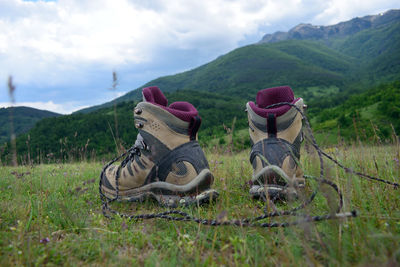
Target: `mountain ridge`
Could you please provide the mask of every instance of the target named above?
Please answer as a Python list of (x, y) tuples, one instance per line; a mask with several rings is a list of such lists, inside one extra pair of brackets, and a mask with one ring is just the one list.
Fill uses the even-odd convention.
[[(306, 41), (296, 42), (289, 41), (281, 44), (263, 45), (253, 44), (236, 49), (212, 61), (197, 68), (185, 72), (158, 78), (114, 100), (101, 105), (78, 111), (77, 113), (87, 113), (105, 107), (109, 107), (116, 103), (141, 100), (141, 88), (149, 86), (159, 86), (163, 92), (172, 92), (178, 90), (197, 90), (202, 91), (235, 94), (244, 97), (250, 97), (259, 89), (270, 86), (278, 86), (282, 83), (290, 84), (294, 89), (303, 88), (314, 85), (316, 80), (321, 81), (320, 85), (329, 86), (333, 84), (338, 86), (342, 84), (343, 76), (351, 67), (352, 58), (338, 53), (329, 48), (316, 43)], [(314, 54), (312, 58), (304, 59), (304, 55)]]
[(393, 9), (377, 15), (369, 15), (362, 17), (357, 17), (350, 20), (332, 25), (324, 26), (313, 25), (308, 23), (301, 23), (286, 32), (279, 31), (272, 34), (266, 34), (258, 43), (271, 43), (288, 40), (312, 40), (310, 39), (318, 40), (322, 39), (327, 40), (331, 38), (345, 37), (351, 34), (354, 34), (367, 29), (379, 27), (400, 19), (400, 9)]
[(45, 110), (38, 109), (24, 106), (19, 106), (15, 107), (0, 108), (0, 144), (7, 142), (10, 138), (10, 117), (12, 112), (14, 127), (14, 133), (17, 135), (24, 133), (28, 131), (39, 121), (44, 118), (55, 117), (61, 116), (61, 114)]

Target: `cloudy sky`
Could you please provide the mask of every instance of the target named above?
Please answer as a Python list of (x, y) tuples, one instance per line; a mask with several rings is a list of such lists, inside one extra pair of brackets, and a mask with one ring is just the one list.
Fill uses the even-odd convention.
[[(15, 98), (18, 105), (24, 105), (66, 114), (84, 107), (103, 103), (134, 89), (153, 79), (191, 69), (208, 62), (238, 47), (259, 41), (264, 34), (279, 31), (286, 31), (300, 23), (311, 23), (317, 25), (329, 25), (355, 17), (383, 12), (389, 9), (400, 8), (400, 2), (396, 0), (187, 0), (64, 0), (42, 1), (0, 0), (0, 107), (10, 106), (7, 84), (8, 78), (11, 74), (16, 87)], [(116, 91), (110, 90), (113, 70), (118, 73), (119, 83)]]

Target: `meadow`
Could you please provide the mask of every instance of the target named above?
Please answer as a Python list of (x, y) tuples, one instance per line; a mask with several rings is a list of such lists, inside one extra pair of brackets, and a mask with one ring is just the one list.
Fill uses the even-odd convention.
[[(131, 220), (115, 216), (111, 220), (103, 216), (98, 191), (98, 179), (102, 166), (101, 162), (82, 161), (68, 164), (47, 164), (0, 168), (0, 266), (40, 266), (44, 265), (89, 266), (120, 266), (124, 264), (154, 266), (194, 265), (199, 266), (269, 266), (274, 265), (293, 266), (316, 265), (373, 266), (385, 264), (391, 266), (400, 264), (400, 192), (392, 186), (364, 179), (345, 172), (336, 165), (325, 162), (326, 177), (338, 185), (344, 196), (344, 211), (356, 210), (359, 216), (352, 218), (303, 223), (285, 228), (251, 228), (236, 226), (209, 226), (191, 222), (167, 221), (163, 219)], [(316, 188), (319, 192), (313, 202), (298, 212), (299, 216), (282, 216), (265, 219), (261, 222), (292, 222), (308, 216), (334, 213), (338, 204), (337, 193), (331, 188), (309, 180), (298, 199), (274, 204), (251, 199), (248, 193), (252, 170), (248, 160), (249, 150), (233, 153), (225, 148), (207, 149), (206, 154), (215, 177), (214, 188), (221, 192), (217, 202), (205, 206), (181, 208), (187, 213), (197, 217), (222, 220), (253, 218), (263, 214), (265, 206), (268, 211), (279, 210), (289, 210), (308, 198)], [(400, 144), (380, 145), (365, 145), (359, 144), (332, 147), (325, 149), (331, 156), (353, 169), (394, 182), (400, 183)], [(128, 214), (139, 214), (161, 212), (169, 210), (150, 201), (142, 203), (114, 203), (113, 208)], [(306, 174), (319, 175), (319, 163), (315, 152), (303, 148), (301, 162)]]

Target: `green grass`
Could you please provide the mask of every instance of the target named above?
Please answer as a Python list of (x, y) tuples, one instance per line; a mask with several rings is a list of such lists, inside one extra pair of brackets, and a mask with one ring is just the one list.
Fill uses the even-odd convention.
[[(344, 195), (346, 212), (355, 208), (360, 214), (357, 218), (335, 221), (326, 221), (315, 223), (305, 223), (294, 227), (274, 229), (244, 228), (228, 226), (216, 227), (200, 225), (190, 222), (170, 222), (159, 219), (131, 221), (117, 217), (111, 221), (102, 215), (98, 191), (98, 176), (102, 167), (101, 163), (60, 164), (17, 167), (1, 167), (0, 172), (0, 266), (25, 265), (30, 266), (53, 265), (82, 266), (89, 265), (114, 266), (128, 265), (155, 265), (159, 266), (192, 265), (206, 266), (211, 265), (263, 266), (268, 265), (300, 266), (309, 265), (400, 265), (400, 192), (384, 184), (369, 181), (347, 174), (330, 163), (326, 168), (329, 178), (338, 184)], [(186, 212), (195, 216), (214, 218), (226, 212), (228, 219), (257, 216), (263, 213), (263, 203), (249, 198), (248, 191), (252, 170), (248, 160), (248, 150), (235, 154), (225, 153), (221, 149), (207, 151), (210, 167), (216, 178), (214, 186), (220, 193), (218, 201), (210, 206), (185, 208)], [(366, 173), (399, 183), (400, 169), (399, 162), (400, 148), (395, 146), (355, 147), (331, 147), (328, 152), (348, 166)], [(303, 211), (310, 215), (326, 214), (337, 206), (337, 198), (332, 189), (323, 186), (317, 199)], [(166, 210), (150, 202), (140, 203), (118, 203), (113, 207), (125, 212), (136, 213), (160, 212)], [(318, 161), (314, 154), (307, 154), (303, 150), (302, 165), (307, 174), (318, 174)], [(298, 202), (277, 204), (277, 209), (288, 209), (300, 203)], [(317, 185), (310, 181), (303, 194), (307, 197)], [(299, 218), (275, 218), (270, 221), (295, 220)], [(49, 237), (49, 242), (45, 244), (39, 241)]]

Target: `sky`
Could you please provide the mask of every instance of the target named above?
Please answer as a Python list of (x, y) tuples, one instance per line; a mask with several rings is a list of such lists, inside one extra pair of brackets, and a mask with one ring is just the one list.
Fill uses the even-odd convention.
[[(300, 23), (310, 23), (316, 25), (329, 25), (348, 20), (354, 17), (377, 14), (395, 8), (400, 8), (400, 0), (185, 0), (58, 0), (48, 1), (0, 0), (0, 108), (12, 105), (7, 85), (10, 75), (16, 88), (14, 92), (15, 105), (22, 105), (67, 114), (83, 108), (104, 103), (135, 89), (156, 78), (189, 70), (211, 61), (239, 47), (258, 42), (265, 34), (280, 31), (287, 31)], [(113, 71), (117, 72), (118, 82), (117, 90), (111, 90)]]

